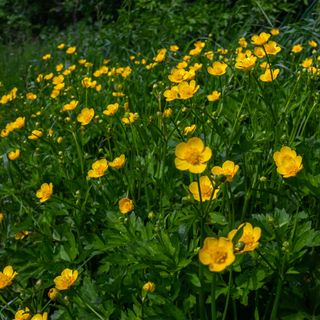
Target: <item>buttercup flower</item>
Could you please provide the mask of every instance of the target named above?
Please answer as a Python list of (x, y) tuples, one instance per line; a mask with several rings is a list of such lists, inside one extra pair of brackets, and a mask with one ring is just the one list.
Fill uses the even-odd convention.
[(3, 212), (0, 212), (0, 223), (3, 221), (5, 216)]
[(205, 147), (201, 139), (196, 137), (193, 137), (186, 142), (182, 142), (176, 146), (175, 153), (176, 156), (175, 161), (176, 168), (183, 171), (188, 170), (192, 173), (201, 173), (207, 168), (207, 163), (210, 159), (212, 155), (212, 151), (209, 147)]
[(246, 71), (249, 71), (254, 68), (255, 65), (257, 60), (257, 57), (252, 54), (251, 51), (248, 50), (244, 53), (239, 53), (236, 58), (236, 62), (235, 66), (238, 70), (239, 69)]
[(15, 315), (15, 318), (12, 320), (28, 320), (32, 317), (31, 316), (29, 311), (31, 310), (27, 307), (23, 310), (22, 308), (22, 310), (18, 310)]
[(112, 162), (109, 162), (109, 166), (113, 168), (118, 169), (122, 168), (125, 164), (126, 160), (126, 158), (124, 154), (119, 155), (121, 156), (115, 158)]
[(281, 50), (281, 47), (274, 41), (269, 41), (264, 45), (264, 49), (268, 55), (274, 55), (278, 54)]
[(279, 74), (280, 70), (281, 69), (276, 69), (272, 70), (268, 68), (266, 70), (265, 68), (265, 73), (261, 75), (260, 75), (259, 79), (264, 82), (271, 82), (277, 78)]
[(189, 187), (189, 191), (193, 194), (194, 199), (198, 201), (202, 201), (202, 202), (211, 200), (216, 199), (219, 189), (214, 187), (214, 186), (208, 176), (201, 176), (200, 179), (200, 186), (201, 198), (200, 200), (199, 187), (198, 182), (192, 182)]
[(167, 102), (172, 101), (178, 99), (178, 93), (179, 95), (178, 87), (176, 86), (172, 87), (171, 89), (165, 90), (163, 94), (166, 99)]
[(207, 70), (209, 74), (216, 76), (220, 76), (226, 73), (226, 70), (228, 66), (223, 62), (222, 62), (217, 61), (212, 64), (212, 67), (208, 67)]
[(280, 29), (276, 28), (274, 28), (270, 31), (271, 35), (276, 36), (280, 34)]
[(178, 86), (178, 90), (179, 98), (182, 99), (188, 99), (192, 97), (199, 89), (199, 87), (194, 80), (191, 80), (189, 83), (185, 81), (182, 81)]
[(273, 158), (276, 164), (277, 168), (277, 172), (280, 174), (285, 178), (296, 176), (297, 173), (303, 169), (302, 161), (302, 157), (301, 156), (297, 156), (296, 152), (289, 147), (285, 146), (284, 146), (280, 149), (281, 150), (274, 153)]
[(211, 94), (207, 96), (208, 101), (212, 102), (216, 101), (220, 99), (221, 93), (219, 91), (215, 90), (211, 93)]
[(104, 176), (105, 172), (108, 168), (108, 163), (106, 159), (100, 159), (102, 160), (98, 160), (92, 164), (92, 168), (88, 173), (88, 177), (93, 178), (98, 178)]
[(312, 48), (316, 48), (318, 45), (318, 43), (316, 41), (312, 40), (308, 41), (309, 46), (314, 47)]
[(55, 287), (57, 290), (61, 290), (60, 291), (69, 289), (75, 282), (77, 279), (78, 275), (78, 271), (76, 270), (72, 270), (67, 268), (63, 270), (60, 276), (58, 276), (54, 279)]
[(199, 259), (202, 264), (208, 265), (211, 272), (221, 272), (235, 261), (235, 256), (233, 250), (233, 243), (229, 239), (222, 237), (218, 238), (208, 237), (205, 238), (203, 247), (199, 250)]
[(228, 237), (229, 240), (232, 241), (237, 232), (242, 228), (242, 235), (239, 239), (237, 244), (235, 244), (235, 253), (242, 253), (252, 251), (259, 245), (259, 240), (261, 236), (261, 229), (258, 227), (254, 227), (249, 223), (243, 223), (245, 224), (241, 224), (238, 228), (233, 230), (229, 232)]
[(8, 154), (8, 158), (13, 161), (19, 158), (20, 156), (20, 151), (21, 150), (17, 149), (14, 151), (10, 151)]
[(45, 312), (42, 314), (37, 314), (32, 317), (31, 320), (47, 320), (48, 318), (48, 314), (49, 313)]
[(76, 52), (76, 48), (74, 45), (73, 47), (69, 47), (66, 51), (67, 54), (71, 54), (70, 55), (75, 53)]
[(54, 288), (49, 289), (48, 294), (49, 299), (53, 301), (56, 300), (59, 293), (59, 290), (53, 287)]
[(103, 115), (104, 114), (107, 116), (112, 116), (117, 112), (119, 108), (119, 104), (117, 103), (113, 104), (109, 104), (106, 109), (106, 110), (103, 111)]
[(52, 196), (53, 190), (53, 184), (51, 183), (43, 183), (40, 188), (36, 193), (37, 198), (39, 198), (41, 203), (47, 201)]
[(214, 175), (222, 175), (226, 176), (226, 180), (230, 183), (233, 179), (239, 168), (238, 164), (237, 166), (233, 161), (231, 161), (228, 160), (223, 163), (222, 167), (216, 166), (211, 169), (211, 173)]
[(77, 121), (80, 122), (82, 126), (89, 124), (94, 116), (95, 113), (93, 108), (90, 108), (90, 109), (86, 107), (87, 108), (82, 109), (80, 113), (77, 117)]
[(76, 108), (79, 102), (80, 101), (74, 100), (73, 100), (69, 103), (64, 105), (62, 109), (59, 111), (63, 112), (66, 111), (70, 111)]
[(143, 286), (143, 290), (147, 292), (150, 292), (151, 293), (155, 291), (155, 285), (154, 283), (149, 281), (150, 282), (145, 283)]
[(264, 45), (269, 39), (271, 35), (270, 34), (265, 32), (262, 32), (258, 35), (253, 35), (251, 38), (253, 44), (256, 45)]
[(39, 130), (33, 130), (31, 134), (31, 135), (28, 136), (28, 139), (32, 140), (36, 140), (43, 136), (43, 132)]
[(303, 49), (302, 45), (301, 44), (297, 44), (293, 46), (291, 50), (291, 52), (296, 53), (300, 53)]
[(11, 285), (13, 279), (16, 277), (17, 273), (16, 271), (15, 273), (11, 265), (7, 266), (3, 269), (3, 272), (0, 272), (0, 289), (2, 289), (10, 285)]
[(30, 233), (29, 231), (25, 230), (21, 231), (20, 231), (15, 234), (15, 240), (21, 240), (27, 237)]
[(119, 209), (122, 214), (126, 214), (134, 210), (134, 205), (132, 200), (128, 198), (122, 198), (121, 200), (120, 198), (118, 205), (119, 205)]
[(194, 124), (190, 125), (192, 126), (188, 126), (184, 128), (183, 133), (185, 135), (191, 134), (194, 133), (195, 129), (196, 131), (197, 126)]

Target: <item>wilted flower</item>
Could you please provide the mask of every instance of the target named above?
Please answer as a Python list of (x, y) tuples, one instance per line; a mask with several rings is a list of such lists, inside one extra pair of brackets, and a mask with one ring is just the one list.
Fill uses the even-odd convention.
[(233, 243), (229, 239), (222, 237), (218, 238), (208, 237), (205, 238), (203, 247), (199, 250), (199, 259), (202, 264), (208, 265), (211, 272), (221, 272), (235, 261), (235, 256), (233, 250)]
[(75, 282), (77, 279), (78, 275), (78, 271), (76, 270), (72, 270), (67, 268), (63, 270), (60, 276), (58, 276), (54, 279), (55, 287), (57, 290), (61, 290), (60, 291), (69, 289)]
[(232, 241), (237, 232), (241, 229), (242, 229), (242, 234), (241, 236), (235, 245), (235, 253), (242, 253), (252, 251), (259, 245), (259, 240), (261, 236), (261, 229), (258, 227), (254, 227), (249, 223), (243, 223), (245, 224), (241, 224), (238, 228), (233, 230), (229, 232), (228, 237), (229, 240)]
[(200, 185), (201, 199), (200, 196), (199, 189), (199, 185), (197, 181), (196, 182), (192, 182), (189, 186), (189, 190), (192, 194), (195, 200), (204, 202), (205, 201), (216, 199), (219, 189), (214, 187), (213, 183), (212, 182), (209, 178), (208, 176), (201, 176), (200, 179)]
[(29, 231), (25, 230), (21, 231), (20, 231), (15, 234), (15, 240), (21, 240), (28, 236), (30, 233)]
[(239, 168), (240, 167), (233, 162), (233, 161), (228, 160), (223, 163), (222, 167), (216, 166), (211, 169), (211, 173), (214, 175), (222, 175), (226, 176), (226, 180), (230, 183), (233, 179)]
[(122, 118), (121, 119), (122, 123), (127, 124), (125, 125), (131, 124), (133, 123), (139, 119), (139, 115), (138, 113), (134, 113), (130, 112), (128, 113)]
[(93, 178), (97, 178), (102, 177), (105, 173), (105, 172), (108, 168), (108, 163), (106, 159), (101, 159), (96, 161), (92, 164), (92, 168), (88, 173), (88, 177)]
[(17, 273), (16, 271), (15, 273), (11, 265), (7, 266), (3, 269), (3, 272), (0, 272), (0, 289), (2, 289), (10, 285), (11, 285), (13, 279), (16, 277)]
[(201, 139), (196, 137), (190, 139), (186, 142), (183, 142), (177, 145), (175, 151), (176, 156), (175, 161), (176, 168), (183, 171), (188, 169), (192, 173), (201, 173), (207, 168), (207, 163), (210, 159), (212, 155), (212, 151), (209, 147), (205, 147)]
[(281, 150), (274, 153), (273, 158), (276, 164), (277, 168), (277, 172), (283, 176), (285, 178), (296, 176), (296, 175), (303, 167), (302, 162), (302, 158), (301, 156), (297, 156), (296, 151), (292, 150), (290, 147), (284, 146), (280, 149)]
[(126, 214), (134, 210), (134, 205), (132, 200), (128, 198), (122, 198), (121, 200), (120, 198), (118, 205), (119, 205), (119, 209), (122, 214)]
[(39, 198), (41, 203), (47, 201), (52, 196), (53, 190), (53, 184), (51, 183), (43, 183), (40, 188), (36, 193), (37, 198)]

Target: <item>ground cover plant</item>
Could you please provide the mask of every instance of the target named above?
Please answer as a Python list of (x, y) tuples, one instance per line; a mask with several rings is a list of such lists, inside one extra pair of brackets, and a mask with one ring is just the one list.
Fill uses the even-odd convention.
[(279, 319), (317, 319), (320, 315), (319, 297), (320, 247), (319, 218), (320, 177), (319, 92), (320, 60), (318, 35), (302, 29), (264, 27), (259, 32), (247, 33), (232, 42), (222, 43), (210, 34), (182, 43), (169, 42), (164, 46), (137, 51), (127, 49), (127, 59), (117, 59), (117, 55), (107, 56), (103, 49), (81, 46), (71, 40), (53, 42), (46, 52), (38, 53), (29, 69), (25, 89), (2, 86), (0, 98), (1, 110), (0, 145), (2, 157), (0, 195), (0, 281), (1, 319)]

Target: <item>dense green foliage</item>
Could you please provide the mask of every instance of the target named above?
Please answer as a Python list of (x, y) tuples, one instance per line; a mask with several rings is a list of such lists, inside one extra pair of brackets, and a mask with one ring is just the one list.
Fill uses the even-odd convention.
[[(17, 34), (28, 27), (27, 41), (18, 48), (15, 43), (3, 43), (0, 54), (0, 178), (0, 319), (19, 319), (15, 312), (28, 307), (33, 320), (46, 320), (34, 314), (48, 312), (49, 320), (98, 319), (122, 320), (249, 319), (315, 320), (320, 316), (319, 208), (320, 192), (320, 137), (319, 86), (320, 72), (319, 5), (314, 1), (216, 1), (124, 1), (117, 7), (114, 2), (96, 1), (2, 1), (0, 3), (4, 40), (13, 40), (9, 25), (15, 21)], [(222, 239), (229, 236), (232, 249), (218, 259), (209, 257), (224, 267), (220, 272), (210, 272), (204, 257), (206, 238)], [(213, 152), (204, 160), (198, 156), (197, 146), (185, 147), (192, 137), (200, 139)], [(222, 166), (228, 159), (240, 167), (231, 174), (218, 174), (212, 168)], [(78, 277), (66, 285), (56, 278), (67, 268), (79, 272)], [(48, 294), (53, 286), (61, 290), (56, 299), (49, 299)], [(186, 171), (186, 162), (192, 168), (205, 162), (203, 171)], [(208, 177), (210, 193), (202, 189), (202, 177)], [(269, 48), (265, 45), (261, 31), (268, 32)], [(209, 71), (219, 61), (225, 70)], [(113, 161), (121, 155), (125, 155), (125, 163)], [(172, 73), (179, 67), (184, 79)], [(5, 266), (12, 266), (17, 275), (10, 273)], [(49, 20), (52, 28), (41, 29)], [(246, 228), (249, 223), (254, 227), (251, 234)], [(102, 159), (107, 165), (94, 165)], [(216, 200), (211, 190), (218, 190)], [(120, 199), (128, 201), (125, 209)], [(31, 41), (31, 34), (39, 36)]]

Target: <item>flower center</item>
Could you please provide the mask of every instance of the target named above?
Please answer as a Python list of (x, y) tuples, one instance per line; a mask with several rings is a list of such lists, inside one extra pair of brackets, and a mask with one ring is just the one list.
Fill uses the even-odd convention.
[(218, 251), (214, 253), (216, 254), (215, 255), (213, 261), (214, 259), (215, 263), (220, 264), (224, 264), (227, 258), (227, 252), (223, 251)]
[(187, 157), (186, 158), (187, 162), (191, 163), (193, 165), (198, 165), (202, 163), (202, 157), (198, 150), (194, 149), (191, 149)]

